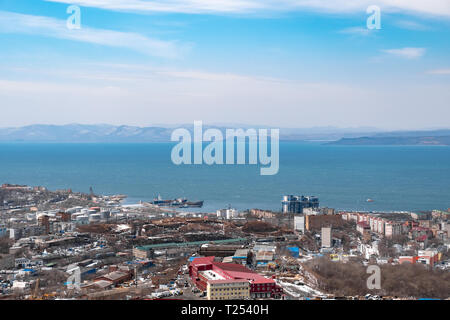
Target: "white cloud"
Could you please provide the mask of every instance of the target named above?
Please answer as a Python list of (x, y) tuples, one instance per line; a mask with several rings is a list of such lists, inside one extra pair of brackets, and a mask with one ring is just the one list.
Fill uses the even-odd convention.
[(394, 49), (382, 50), (383, 52), (403, 58), (410, 59), (416, 59), (421, 57), (426, 53), (426, 49), (425, 48), (421, 48), (405, 47), (407, 48)]
[(367, 36), (371, 34), (374, 30), (371, 30), (367, 28), (363, 27), (348, 27), (350, 28), (346, 28), (339, 31), (339, 33), (346, 34), (354, 35)]
[(400, 20), (394, 23), (396, 25), (401, 28), (410, 30), (421, 31), (429, 30), (431, 29), (430, 27), (414, 21), (406, 20)]
[(450, 75), (450, 68), (448, 69), (439, 69), (428, 71), (429, 74), (440, 75)]
[(263, 9), (268, 7), (264, 0), (260, 2), (252, 0), (158, 0), (154, 1), (138, 0), (45, 0), (51, 2), (60, 2), (70, 4), (75, 4), (88, 7), (96, 7), (104, 9), (115, 10), (151, 12), (166, 12), (189, 13), (235, 13), (253, 10)]
[(150, 38), (136, 33), (124, 32), (93, 28), (82, 26), (82, 28), (77, 30), (71, 30), (67, 28), (65, 20), (60, 20), (48, 17), (22, 14), (4, 11), (0, 11), (0, 33), (15, 33), (39, 35), (62, 39), (84, 42), (114, 47), (123, 47), (149, 55), (170, 58), (175, 58), (182, 54), (188, 47), (179, 46), (176, 41), (166, 41)]
[(114, 10), (136, 11), (143, 12), (166, 12), (189, 13), (252, 13), (252, 12), (273, 10), (278, 11), (311, 10), (340, 13), (345, 13), (361, 11), (365, 11), (368, 6), (373, 5), (379, 5), (382, 9), (390, 12), (395, 11), (409, 12), (417, 14), (435, 15), (439, 16), (450, 17), (450, 1), (446, 0), (45, 0), (52, 2), (58, 2)]

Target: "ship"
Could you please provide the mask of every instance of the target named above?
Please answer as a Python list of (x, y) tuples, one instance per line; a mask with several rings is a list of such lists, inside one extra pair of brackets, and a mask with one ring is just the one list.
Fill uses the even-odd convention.
[(157, 198), (153, 199), (152, 204), (154, 205), (166, 207), (173, 207), (184, 208), (197, 207), (201, 208), (203, 205), (204, 201), (189, 201), (185, 198), (179, 198), (171, 200), (163, 200), (159, 194)]
[(368, 202), (374, 202), (374, 200), (369, 198), (370, 199), (365, 200)]
[(184, 204), (183, 203), (183, 207), (187, 207), (185, 208), (192, 207), (197, 207), (201, 208), (203, 205), (204, 201), (200, 201), (190, 202), (189, 201)]

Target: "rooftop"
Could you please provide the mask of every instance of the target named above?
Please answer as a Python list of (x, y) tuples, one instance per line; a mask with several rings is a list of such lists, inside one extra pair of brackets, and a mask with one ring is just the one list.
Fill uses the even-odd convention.
[(233, 239), (218, 240), (210, 241), (197, 241), (193, 242), (171, 243), (164, 243), (156, 244), (141, 246), (136, 247), (137, 249), (147, 251), (151, 249), (165, 248), (176, 247), (197, 246), (201, 246), (201, 245), (210, 243), (217, 244), (221, 244), (237, 242), (243, 242), (247, 240), (248, 239), (242, 238), (237, 238)]
[(218, 273), (211, 270), (207, 270), (200, 273), (207, 279), (210, 280), (226, 280), (226, 278), (222, 276)]
[(244, 279), (249, 281), (254, 284), (268, 284), (274, 283), (274, 280), (266, 278), (240, 264), (230, 263), (215, 262), (213, 256), (207, 257), (197, 258), (192, 261), (191, 265), (197, 266), (202, 265), (213, 265), (213, 271), (217, 270), (226, 277), (227, 276), (231, 279), (240, 280)]

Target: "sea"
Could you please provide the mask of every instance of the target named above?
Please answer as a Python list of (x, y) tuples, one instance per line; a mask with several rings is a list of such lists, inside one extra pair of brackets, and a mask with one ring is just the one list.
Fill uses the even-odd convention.
[[(165, 200), (183, 197), (193, 201), (204, 200), (203, 208), (194, 210), (200, 212), (213, 212), (218, 209), (232, 207), (241, 210), (256, 208), (276, 211), (281, 209), (281, 199), (284, 194), (319, 196), (320, 206), (346, 210), (381, 211), (415, 211), (439, 209), (444, 210), (450, 207), (450, 146), (352, 146), (332, 145), (321, 142), (280, 142), (280, 162), (278, 174), (271, 176), (260, 175), (260, 165), (174, 165), (171, 160), (172, 143), (146, 143), (138, 144), (90, 143), (79, 144), (73, 143), (17, 143), (0, 143), (0, 183), (23, 184), (33, 186), (45, 186), (51, 190), (70, 188), (74, 191), (88, 192), (91, 186), (96, 194), (126, 194), (125, 204), (132, 204), (151, 200), (159, 195)], [(366, 200), (373, 199), (373, 203)]]

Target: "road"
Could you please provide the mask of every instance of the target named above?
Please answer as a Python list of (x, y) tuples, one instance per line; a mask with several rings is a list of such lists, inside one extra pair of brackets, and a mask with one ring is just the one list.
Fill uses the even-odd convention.
[(202, 300), (205, 298), (201, 298), (196, 294), (192, 292), (192, 285), (188, 274), (183, 274), (182, 277), (183, 277), (183, 281), (181, 282), (188, 282), (189, 286), (190, 287), (185, 287), (181, 288), (183, 291), (183, 295), (179, 297), (184, 300)]

